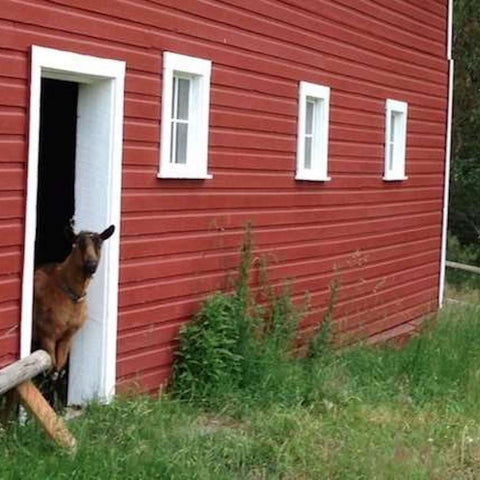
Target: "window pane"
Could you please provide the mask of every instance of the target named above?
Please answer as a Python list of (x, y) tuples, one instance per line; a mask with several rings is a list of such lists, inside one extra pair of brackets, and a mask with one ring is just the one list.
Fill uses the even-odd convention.
[(176, 109), (178, 90), (178, 78), (174, 76), (173, 78), (172, 91), (172, 96), (171, 115), (171, 119), (175, 119), (176, 117)]
[(311, 167), (312, 147), (312, 138), (310, 137), (305, 137), (305, 147), (304, 164), (304, 168), (306, 169), (310, 169)]
[(307, 99), (306, 106), (306, 121), (305, 125), (306, 125), (305, 133), (308, 134), (312, 134), (313, 128), (313, 123), (314, 109), (315, 105), (314, 101), (308, 100)]
[(388, 133), (388, 139), (387, 164), (388, 168), (391, 173), (397, 171), (400, 167), (399, 163), (403, 160), (398, 156), (401, 155), (400, 151), (403, 133), (402, 132), (402, 128), (403, 112), (393, 111), (390, 114), (390, 130)]
[(177, 123), (176, 126), (177, 131), (176, 132), (176, 152), (175, 163), (180, 164), (187, 164), (187, 144), (188, 128), (188, 124), (184, 123)]
[(188, 120), (189, 104), (190, 80), (183, 78), (178, 78), (178, 93), (177, 114), (176, 119)]
[(394, 142), (396, 138), (396, 131), (398, 127), (398, 113), (396, 112), (391, 112), (390, 125), (390, 142)]
[(176, 123), (172, 121), (171, 124), (171, 129), (170, 148), (170, 163), (175, 163), (175, 149), (176, 141), (175, 143), (176, 133)]
[(393, 170), (394, 164), (394, 145), (393, 141), (388, 143), (388, 168), (390, 172)]

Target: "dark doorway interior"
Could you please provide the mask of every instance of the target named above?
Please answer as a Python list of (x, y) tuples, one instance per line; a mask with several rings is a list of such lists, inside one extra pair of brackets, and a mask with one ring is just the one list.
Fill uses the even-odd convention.
[(39, 160), (37, 206), (37, 218), (35, 252), (35, 265), (51, 262), (63, 261), (70, 252), (71, 246), (66, 230), (74, 214), (75, 205), (74, 196), (77, 109), (78, 91), (78, 83), (47, 79), (42, 79), (41, 93)]
[[(77, 83), (42, 78), (41, 89), (37, 204), (37, 217), (35, 251), (35, 266), (51, 262), (62, 262), (71, 251), (71, 238), (68, 233), (71, 220), (75, 210), (75, 161), (78, 88)], [(40, 389), (51, 405), (57, 410), (63, 409), (67, 402), (68, 368), (61, 378), (52, 381), (49, 373), (38, 379)], [(33, 345), (33, 350), (38, 346)]]

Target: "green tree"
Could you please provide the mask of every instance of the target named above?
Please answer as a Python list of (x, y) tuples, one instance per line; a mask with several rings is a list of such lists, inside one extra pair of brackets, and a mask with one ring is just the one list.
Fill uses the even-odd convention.
[(480, 230), (480, 143), (479, 139), (480, 125), (480, 0), (454, 0), (454, 26), (453, 53), (455, 61), (455, 77), (453, 135), (453, 154), (451, 172), (449, 226), (450, 232), (458, 238), (462, 244), (470, 244), (478, 242), (478, 234)]

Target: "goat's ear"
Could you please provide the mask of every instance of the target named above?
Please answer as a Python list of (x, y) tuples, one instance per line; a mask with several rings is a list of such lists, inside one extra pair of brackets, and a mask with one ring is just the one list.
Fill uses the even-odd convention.
[(104, 241), (112, 236), (113, 232), (114, 234), (115, 226), (113, 225), (111, 225), (101, 233), (100, 234), (100, 238)]

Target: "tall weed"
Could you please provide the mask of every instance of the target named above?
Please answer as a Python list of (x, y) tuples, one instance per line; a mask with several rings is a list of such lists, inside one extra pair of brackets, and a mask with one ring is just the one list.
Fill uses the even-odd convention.
[[(261, 286), (252, 293), (250, 283), (253, 258), (252, 228), (247, 226), (241, 253), (241, 259), (235, 288), (232, 293), (218, 293), (206, 300), (198, 315), (182, 329), (179, 348), (176, 356), (172, 389), (176, 396), (214, 404), (227, 396), (241, 398), (241, 401), (303, 403), (312, 396), (314, 376), (309, 362), (295, 356), (300, 321), (306, 310), (306, 305), (297, 306), (293, 302), (288, 284), (275, 289), (268, 280), (266, 262), (262, 259), (260, 269)], [(323, 323), (323, 328), (318, 331), (310, 347), (317, 360), (326, 351), (330, 336), (333, 308), (329, 307)]]

